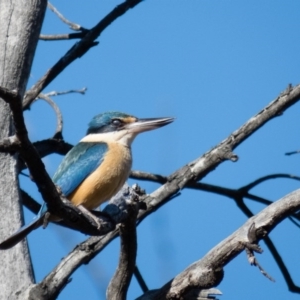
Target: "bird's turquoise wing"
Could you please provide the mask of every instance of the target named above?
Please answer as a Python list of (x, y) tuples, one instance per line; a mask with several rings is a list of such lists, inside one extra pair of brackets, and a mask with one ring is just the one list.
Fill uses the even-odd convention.
[(63, 160), (53, 177), (54, 183), (61, 188), (62, 193), (67, 196), (75, 190), (81, 182), (91, 174), (102, 162), (105, 154), (108, 148), (107, 143), (79, 143), (69, 151)]

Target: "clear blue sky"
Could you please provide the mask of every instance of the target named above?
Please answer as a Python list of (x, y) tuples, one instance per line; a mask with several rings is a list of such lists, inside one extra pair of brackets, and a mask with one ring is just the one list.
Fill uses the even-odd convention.
[[(276, 97), (290, 84), (300, 83), (299, 1), (225, 1), (205, 0), (175, 1), (147, 0), (113, 23), (99, 38), (100, 44), (66, 69), (44, 92), (88, 88), (85, 96), (74, 94), (54, 98), (64, 114), (64, 138), (75, 145), (84, 135), (89, 121), (95, 114), (109, 110), (123, 111), (141, 117), (175, 116), (174, 124), (138, 137), (133, 146), (134, 163), (133, 169), (168, 175), (183, 165), (200, 156), (225, 138)], [(182, 194), (142, 223), (138, 229), (138, 265), (150, 289), (159, 288), (243, 224), (247, 219), (231, 200), (214, 194), (184, 190)], [(237, 163), (225, 162), (202, 181), (237, 189), (263, 175), (275, 173), (299, 174), (300, 155), (285, 157), (285, 152), (300, 148), (299, 103), (279, 117), (271, 121), (234, 151), (240, 158)], [(261, 275), (257, 268), (250, 267), (244, 252), (225, 268), (225, 276), (218, 288), (223, 292), (222, 300), (255, 299), (299, 299), (299, 295), (290, 293), (279, 270), (263, 241), (264, 254), (258, 256), (259, 262), (277, 282), (273, 283)], [(105, 290), (118, 262), (119, 240), (116, 240), (88, 265), (83, 267), (72, 276), (72, 281), (57, 299), (105, 299)], [(38, 282), (86, 236), (82, 234), (50, 224), (46, 230), (39, 229), (28, 237)], [(61, 1), (52, 2), (65, 17), (87, 28), (92, 27), (116, 5), (118, 1)], [(299, 269), (299, 230), (286, 220), (272, 232), (270, 236), (280, 252), (296, 283), (300, 284)], [(74, 43), (74, 41), (46, 42), (40, 40), (28, 87), (34, 84)], [(55, 129), (55, 114), (47, 104), (39, 101), (25, 114), (32, 142), (52, 136)], [(263, 184), (252, 191), (271, 200), (275, 200), (298, 188), (299, 182), (281, 179)], [(52, 12), (47, 12), (42, 34), (50, 34), (71, 32)], [(53, 155), (44, 159), (47, 169), (52, 177), (61, 159), (60, 155)], [(38, 200), (42, 201), (36, 187), (27, 178), (21, 177), (21, 186)], [(127, 299), (133, 299), (142, 293), (134, 278)], [(150, 194), (159, 185), (140, 183)], [(263, 206), (248, 202), (253, 212), (259, 212)], [(33, 214), (25, 210), (27, 223), (33, 218)]]

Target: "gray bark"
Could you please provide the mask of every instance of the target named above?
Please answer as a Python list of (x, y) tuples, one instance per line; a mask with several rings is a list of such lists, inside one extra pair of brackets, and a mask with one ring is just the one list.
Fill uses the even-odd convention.
[[(17, 0), (8, 1), (0, 0), (0, 86), (10, 89), (15, 89), (19, 92), (21, 96), (24, 95), (25, 89), (29, 75), (46, 7), (46, 1), (40, 0), (21, 1)], [(23, 223), (23, 217), (18, 182), (18, 172), (17, 168), (16, 157), (10, 154), (0, 153), (0, 167), (1, 171), (0, 190), (0, 238), (3, 239), (19, 228)], [(1, 252), (0, 277), (0, 299), (18, 299), (20, 293), (33, 283), (34, 279), (29, 253), (26, 240), (14, 248)], [(4, 101), (0, 99), (0, 139), (13, 135), (14, 131), (9, 106)]]

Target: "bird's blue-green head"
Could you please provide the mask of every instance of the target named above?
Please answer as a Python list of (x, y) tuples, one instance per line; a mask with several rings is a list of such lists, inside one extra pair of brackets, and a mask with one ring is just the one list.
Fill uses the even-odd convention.
[(127, 114), (119, 112), (105, 112), (94, 117), (89, 124), (87, 135), (100, 134), (116, 132), (124, 131), (127, 134), (137, 135), (139, 133), (161, 127), (173, 122), (174, 118), (166, 117), (168, 118), (154, 118), (140, 119), (134, 116)]

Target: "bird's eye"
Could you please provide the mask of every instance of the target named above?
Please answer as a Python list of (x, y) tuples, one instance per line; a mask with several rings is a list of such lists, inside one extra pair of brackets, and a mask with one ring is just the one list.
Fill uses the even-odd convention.
[(120, 126), (122, 123), (122, 121), (118, 119), (113, 119), (112, 122), (112, 124), (116, 126)]

